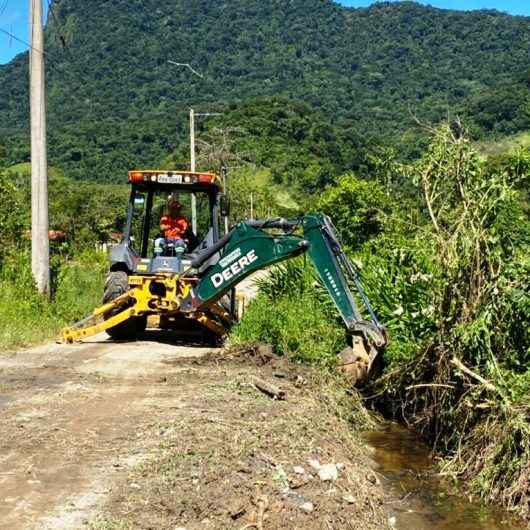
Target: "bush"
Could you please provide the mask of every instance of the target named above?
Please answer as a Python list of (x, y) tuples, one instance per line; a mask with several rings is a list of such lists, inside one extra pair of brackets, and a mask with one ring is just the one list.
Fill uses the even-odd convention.
[(26, 224), (27, 210), (24, 206), (23, 198), (19, 189), (7, 175), (0, 172), (0, 202), (1, 206), (0, 211), (0, 267), (10, 249), (15, 248), (20, 248), (24, 229)]
[[(413, 268), (419, 267), (431, 277), (424, 289), (416, 293), (390, 259), (381, 264), (382, 272), (376, 275), (370, 265), (398, 250), (391, 247), (400, 240), (388, 241), (377, 257), (368, 256), (365, 278), (374, 278), (399, 300), (410, 296), (409, 303), (416, 303), (420, 311), (429, 298), (432, 312), (418, 327), (405, 310), (398, 318), (404, 323), (402, 328), (386, 320), (395, 333), (393, 340), (411, 345), (401, 359), (396, 354), (393, 368), (377, 382), (372, 390), (382, 398), (379, 403), (432, 440), (436, 449), (448, 456), (444, 469), (466, 480), (470, 489), (489, 500), (497, 500), (530, 516), (527, 483), (530, 455), (529, 401), (529, 303), (530, 293), (528, 219), (524, 216), (522, 196), (517, 187), (520, 183), (515, 173), (489, 167), (475, 153), (458, 124), (442, 126), (434, 132), (432, 143), (422, 159), (413, 168), (423, 200), (423, 207), (429, 223), (417, 232), (414, 243), (424, 249), (413, 253)], [(411, 245), (401, 243), (398, 248), (400, 253)], [(372, 286), (371, 291), (376, 299), (380, 296)]]
[(356, 248), (372, 238), (376, 237), (383, 232), (385, 225), (385, 219), (393, 213), (393, 203), (381, 185), (373, 181), (367, 181), (356, 178), (353, 174), (347, 173), (338, 179), (337, 184), (325, 190), (317, 203), (317, 210), (331, 217), (345, 245), (351, 248)]
[(378, 317), (387, 329), (390, 340), (384, 355), (386, 365), (392, 369), (415, 357), (425, 341), (429, 339), (436, 328), (435, 309), (433, 305), (433, 294), (439, 283), (440, 279), (432, 260), (432, 249), (428, 242), (424, 241), (419, 237), (406, 237), (399, 234), (386, 234), (367, 245), (357, 254), (355, 260), (360, 267), (363, 285)]
[(284, 354), (297, 361), (326, 366), (332, 364), (336, 354), (346, 346), (345, 335), (333, 305), (316, 282), (314, 271), (300, 258), (272, 268), (270, 275), (260, 282), (261, 294), (249, 306), (242, 321), (232, 331), (231, 340), (235, 343), (260, 341), (271, 344), (277, 354)]

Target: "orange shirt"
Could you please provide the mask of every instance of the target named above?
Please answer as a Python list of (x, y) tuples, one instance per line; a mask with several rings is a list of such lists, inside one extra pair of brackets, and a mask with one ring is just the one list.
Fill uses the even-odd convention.
[(189, 224), (186, 218), (179, 216), (175, 218), (166, 215), (161, 218), (160, 224), (169, 226), (171, 228), (164, 230), (164, 237), (167, 239), (183, 239), (187, 230), (188, 230)]

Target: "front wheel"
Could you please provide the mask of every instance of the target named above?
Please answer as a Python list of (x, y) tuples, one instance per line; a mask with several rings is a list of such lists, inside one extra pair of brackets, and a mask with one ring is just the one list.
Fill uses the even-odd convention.
[[(105, 331), (113, 340), (135, 340), (138, 333), (145, 331), (147, 323), (147, 315), (137, 317), (133, 317)], [(108, 303), (129, 291), (128, 274), (123, 271), (111, 271), (107, 277), (103, 299), (103, 303)], [(109, 316), (112, 316), (124, 309), (122, 308), (109, 312)]]

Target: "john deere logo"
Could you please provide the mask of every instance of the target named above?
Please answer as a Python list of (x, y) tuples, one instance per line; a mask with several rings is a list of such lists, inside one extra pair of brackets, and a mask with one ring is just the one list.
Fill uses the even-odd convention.
[(214, 274), (211, 279), (213, 284), (215, 288), (219, 288), (227, 281), (242, 273), (250, 264), (256, 261), (259, 257), (255, 254), (255, 250), (250, 250), (246, 255), (241, 257), (236, 261), (228, 267), (219, 273)]

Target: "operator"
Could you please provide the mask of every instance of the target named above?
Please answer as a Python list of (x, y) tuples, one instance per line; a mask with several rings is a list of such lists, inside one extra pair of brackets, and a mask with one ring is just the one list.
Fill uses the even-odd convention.
[(181, 254), (186, 251), (188, 245), (188, 241), (186, 237), (189, 227), (189, 221), (181, 214), (182, 204), (175, 197), (171, 196), (168, 200), (167, 205), (167, 212), (161, 217), (160, 224), (160, 230), (164, 236), (155, 240), (154, 249), (155, 255), (162, 255), (172, 247), (176, 254)]

